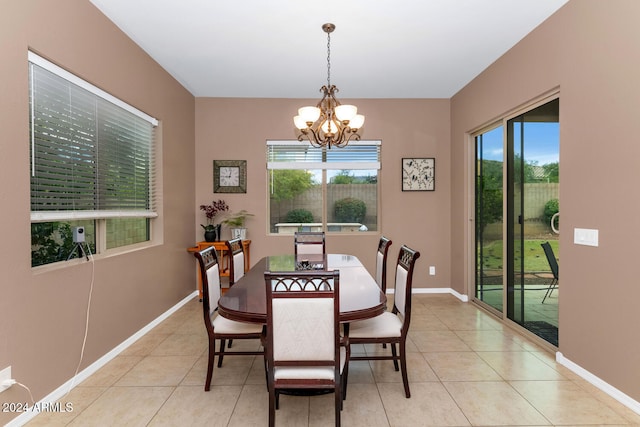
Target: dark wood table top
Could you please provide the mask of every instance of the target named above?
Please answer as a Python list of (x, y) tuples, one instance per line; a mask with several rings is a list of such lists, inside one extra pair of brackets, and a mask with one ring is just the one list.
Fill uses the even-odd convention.
[(296, 267), (312, 268), (326, 270), (340, 270), (340, 322), (348, 322), (370, 318), (382, 314), (386, 309), (386, 296), (378, 286), (375, 280), (355, 256), (339, 254), (328, 254), (324, 256), (304, 255), (299, 255), (296, 263), (295, 255), (266, 256), (259, 261), (237, 282), (221, 297), (218, 303), (219, 314), (232, 320), (254, 323), (266, 323), (266, 292), (264, 276), (265, 271), (294, 271)]

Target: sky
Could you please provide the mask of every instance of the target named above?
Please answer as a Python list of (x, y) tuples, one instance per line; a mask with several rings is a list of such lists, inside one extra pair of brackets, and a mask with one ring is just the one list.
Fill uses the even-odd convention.
[[(559, 123), (552, 123), (542, 122), (532, 123), (530, 122), (526, 124), (524, 136), (525, 140), (525, 160), (530, 163), (535, 162), (540, 166), (551, 163), (559, 162)], [(503, 148), (502, 139), (503, 127), (501, 126), (483, 134), (483, 159), (503, 161)]]

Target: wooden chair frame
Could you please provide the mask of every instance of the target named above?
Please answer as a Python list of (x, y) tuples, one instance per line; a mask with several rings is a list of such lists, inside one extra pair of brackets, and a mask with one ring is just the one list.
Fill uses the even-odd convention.
[(242, 268), (245, 273), (245, 259), (246, 255), (244, 249), (241, 238), (235, 238), (237, 239), (232, 239), (225, 242), (228, 251), (229, 257), (229, 285), (230, 287), (238, 281), (242, 276), (238, 277), (236, 273), (236, 269), (235, 256), (241, 252), (243, 256)]
[(386, 293), (387, 283), (387, 259), (389, 247), (392, 245), (392, 241), (384, 236), (381, 236), (376, 254), (376, 281), (380, 287), (383, 293)]
[[(219, 288), (217, 292), (210, 292), (210, 284), (208, 278), (208, 273), (210, 269), (217, 268), (219, 277), (219, 266), (217, 254), (215, 247), (211, 246), (198, 252), (194, 252), (194, 255), (198, 261), (202, 280), (202, 287), (203, 295), (202, 302), (204, 321), (208, 336), (209, 342), (208, 361), (207, 374), (205, 384), (205, 391), (209, 391), (213, 372), (213, 365), (215, 356), (218, 356), (218, 367), (222, 366), (224, 355), (265, 355), (264, 350), (248, 351), (225, 351), (225, 346), (226, 340), (239, 339), (259, 339), (264, 346), (265, 333), (264, 332), (264, 327), (257, 325), (253, 328), (254, 325), (244, 324), (226, 319), (222, 319), (218, 322), (212, 320), (212, 314), (217, 308), (218, 301), (211, 301), (213, 295), (220, 295)], [(215, 323), (222, 322), (233, 330), (234, 323), (238, 325), (237, 332), (229, 333), (220, 333), (215, 331)], [(215, 340), (220, 340), (220, 349), (216, 352), (215, 345)], [(219, 282), (211, 286), (220, 286)]]

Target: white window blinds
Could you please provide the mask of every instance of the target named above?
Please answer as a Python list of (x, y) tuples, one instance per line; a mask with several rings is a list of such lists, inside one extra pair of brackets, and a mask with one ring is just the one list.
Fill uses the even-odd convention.
[(157, 125), (156, 120), (36, 55), (29, 52), (30, 83), (31, 177), (31, 221), (50, 221), (68, 219), (90, 219), (120, 217), (155, 217), (153, 183), (154, 157), (153, 152), (154, 130)]
[(341, 148), (324, 149), (311, 146), (308, 142), (290, 141), (267, 141), (267, 169), (358, 169), (367, 170), (380, 169), (380, 151), (381, 141), (360, 141), (350, 142), (348, 146)]

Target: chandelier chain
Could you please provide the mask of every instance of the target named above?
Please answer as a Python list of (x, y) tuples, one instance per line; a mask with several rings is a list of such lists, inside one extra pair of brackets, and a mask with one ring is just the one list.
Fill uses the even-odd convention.
[(327, 87), (331, 87), (330, 80), (330, 53), (330, 32), (328, 32), (327, 35)]

